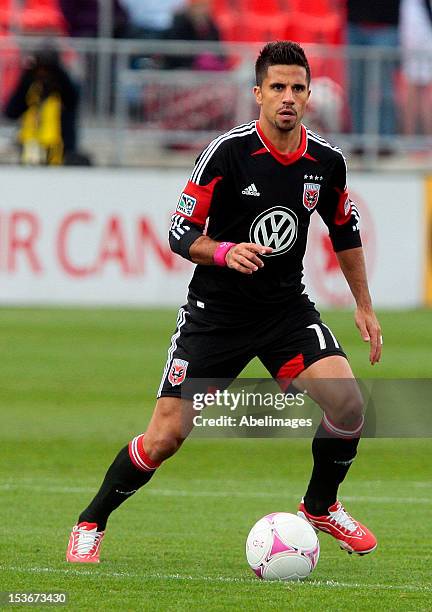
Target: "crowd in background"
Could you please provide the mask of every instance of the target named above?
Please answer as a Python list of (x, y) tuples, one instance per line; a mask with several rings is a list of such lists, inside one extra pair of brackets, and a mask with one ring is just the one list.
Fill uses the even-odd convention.
[[(383, 85), (375, 102), (380, 107), (378, 132), (382, 135), (405, 134), (432, 134), (432, 0), (387, 0), (375, 3), (357, 0), (111, 0), (112, 37), (143, 40), (196, 40), (218, 42), (237, 40), (261, 41), (280, 38), (288, 38), (308, 43), (317, 42), (332, 45), (350, 44), (356, 47), (400, 49), (402, 62), (397, 62), (394, 55), (385, 56), (380, 65), (380, 78)], [(59, 130), (45, 130), (51, 142), (48, 158), (58, 160), (76, 151), (76, 118), (79, 90), (69, 77), (58, 56), (48, 63), (40, 56), (27, 61), (16, 86), (5, 101), (4, 112), (8, 118), (22, 118), (20, 137), (22, 144), (34, 128), (37, 114), (35, 109), (43, 103), (42, 117), (58, 118)], [(101, 35), (100, 18), (101, 2), (96, 0), (0, 0), (0, 37), (11, 33), (94, 37)], [(334, 79), (333, 88), (340, 86), (347, 91), (349, 113), (348, 130), (359, 135), (368, 130), (368, 99), (363, 94), (368, 88), (369, 73), (367, 59), (354, 53), (347, 59), (342, 80), (329, 75), (317, 75), (317, 99), (332, 100), (328, 82)], [(205, 53), (194, 56), (166, 56), (159, 67), (166, 69), (222, 70), (229, 67), (222, 54)], [(330, 108), (328, 129), (342, 129), (331, 120), (334, 115)], [(144, 67), (139, 57), (134, 57), (131, 68)]]

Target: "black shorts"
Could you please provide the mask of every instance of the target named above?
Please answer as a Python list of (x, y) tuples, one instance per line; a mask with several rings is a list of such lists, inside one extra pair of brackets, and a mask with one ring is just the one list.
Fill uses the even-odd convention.
[(167, 359), (157, 397), (181, 397), (182, 383), (187, 379), (235, 379), (254, 357), (258, 357), (273, 378), (279, 380), (291, 380), (313, 363), (327, 356), (336, 355), (346, 356), (342, 348), (332, 332), (321, 320), (319, 313), (314, 307), (313, 303), (307, 300), (303, 309), (288, 313), (285, 308), (259, 316), (248, 316), (243, 319), (229, 317), (213, 319), (190, 302), (179, 310), (176, 329), (172, 337)]

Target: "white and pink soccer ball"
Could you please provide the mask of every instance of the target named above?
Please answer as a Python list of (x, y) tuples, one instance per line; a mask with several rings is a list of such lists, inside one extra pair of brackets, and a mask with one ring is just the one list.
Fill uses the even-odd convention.
[(252, 527), (246, 542), (246, 557), (251, 568), (258, 577), (265, 580), (301, 580), (307, 577), (313, 570), (318, 562), (320, 549), (318, 538), (312, 526), (303, 519), (290, 513), (276, 512), (267, 515), (262, 518)]

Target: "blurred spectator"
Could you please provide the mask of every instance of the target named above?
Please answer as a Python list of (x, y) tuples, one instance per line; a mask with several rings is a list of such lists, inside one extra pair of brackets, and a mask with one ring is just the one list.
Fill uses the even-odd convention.
[(344, 127), (344, 112), (345, 102), (343, 88), (331, 78), (324, 76), (318, 76), (313, 79), (312, 94), (308, 102), (306, 114), (307, 124), (310, 129), (326, 134), (334, 134), (342, 131)]
[(28, 58), (15, 89), (5, 107), (4, 112), (9, 119), (20, 119), (20, 128), (18, 138), (21, 151), (21, 161), (25, 164), (61, 165), (68, 157), (76, 157), (76, 117), (79, 98), (78, 90), (62, 65), (57, 50), (47, 47)]
[(402, 72), (404, 79), (404, 102), (401, 112), (401, 121), (404, 133), (412, 135), (418, 132), (428, 135), (432, 135), (432, 5), (431, 0), (402, 0), (401, 4), (400, 27), (400, 32), (402, 55)]
[[(164, 102), (158, 107), (159, 122), (163, 129), (176, 129), (193, 130), (214, 129), (229, 122), (235, 111), (237, 87), (228, 81), (215, 81), (208, 77), (204, 78), (202, 83), (188, 84), (186, 79), (176, 80), (174, 76), (172, 80), (173, 88), (169, 95), (159, 98)], [(185, 8), (174, 15), (172, 25), (166, 35), (166, 39), (175, 40), (220, 42), (219, 31), (212, 17), (210, 0), (187, 0)], [(165, 57), (165, 68), (181, 68), (206, 71), (225, 70), (229, 68), (225, 58), (212, 50), (212, 52), (206, 52), (187, 54), (183, 56), (173, 55)], [(179, 142), (168, 146), (175, 149), (188, 150), (193, 146), (189, 140), (183, 143)]]
[[(97, 37), (99, 29), (99, 0), (60, 0), (60, 6), (66, 20), (68, 32), (71, 37)], [(113, 31), (114, 37), (123, 37), (127, 31), (128, 21), (127, 13), (117, 0), (108, 0), (113, 2)], [(138, 3), (143, 0), (137, 0)]]
[[(184, 10), (175, 14), (170, 28), (166, 34), (166, 39), (176, 40), (199, 41), (213, 41), (218, 42), (220, 38), (219, 30), (211, 14), (211, 0), (187, 0), (186, 6)], [(197, 56), (190, 55), (182, 57), (180, 56), (171, 56), (167, 62), (167, 67), (172, 68), (191, 68), (201, 70), (222, 70), (226, 68), (226, 64), (224, 58), (212, 53), (204, 53)]]
[[(101, 34), (108, 37), (110, 32), (102, 33), (103, 17), (109, 2), (112, 10), (112, 23), (109, 27), (110, 31), (112, 26), (112, 37), (121, 38), (127, 34), (128, 23), (128, 16), (124, 8), (120, 5), (119, 0), (60, 0), (60, 5), (67, 22), (69, 35), (73, 37), (97, 37)], [(83, 70), (85, 82), (91, 85), (84, 90), (90, 93), (100, 87), (104, 90), (98, 92), (99, 100), (103, 100), (100, 109), (107, 113), (112, 113), (114, 102), (114, 94), (117, 78), (115, 58), (101, 51), (96, 53), (90, 52), (85, 54)]]
[[(387, 0), (379, 2), (368, 2), (364, 0), (347, 0), (348, 40), (349, 45), (373, 47), (383, 46), (397, 49), (398, 43), (399, 0)], [(353, 58), (350, 62), (350, 108), (352, 115), (352, 129), (354, 133), (360, 134), (367, 130), (367, 124), (365, 120), (365, 103), (372, 98), (365, 98), (372, 85), (368, 79), (368, 62), (364, 59)], [(396, 117), (394, 97), (394, 84), (395, 62), (387, 59), (381, 63), (380, 81), (378, 85), (381, 91), (374, 92), (374, 103), (380, 111), (379, 132), (383, 135), (395, 134), (396, 128)]]
[(122, 4), (128, 13), (130, 22), (128, 27), (127, 36), (131, 38), (154, 39), (160, 39), (164, 37), (165, 33), (171, 25), (174, 13), (183, 6), (185, 0), (121, 0)]

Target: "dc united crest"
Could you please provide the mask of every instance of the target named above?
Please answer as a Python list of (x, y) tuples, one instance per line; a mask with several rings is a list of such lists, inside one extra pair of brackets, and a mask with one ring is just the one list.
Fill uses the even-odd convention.
[(318, 202), (319, 194), (321, 185), (317, 183), (304, 183), (303, 201), (303, 205), (309, 210), (313, 210), (316, 206)]
[(172, 363), (169, 372), (168, 379), (172, 386), (176, 386), (181, 384), (185, 379), (188, 365), (188, 361), (175, 358)]

